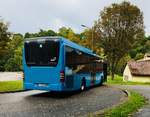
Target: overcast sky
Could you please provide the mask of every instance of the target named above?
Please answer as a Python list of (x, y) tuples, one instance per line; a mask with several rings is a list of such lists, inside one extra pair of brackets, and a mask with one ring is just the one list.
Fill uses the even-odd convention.
[[(40, 30), (38, 29), (51, 29), (57, 31), (60, 27), (64, 26), (71, 27), (74, 31), (78, 33), (84, 30), (81, 26), (81, 24), (87, 25), (87, 26), (91, 27), (93, 24), (94, 20), (98, 20), (99, 12), (105, 7), (103, 6), (108, 6), (112, 3), (119, 3), (124, 0), (0, 0), (0, 16), (5, 20), (9, 22), (10, 22), (10, 28), (9, 30), (13, 32), (18, 32), (23, 34), (26, 32), (36, 32)], [(150, 0), (128, 0), (132, 3), (136, 5), (143, 11), (144, 15), (145, 30), (147, 34), (150, 34)]]

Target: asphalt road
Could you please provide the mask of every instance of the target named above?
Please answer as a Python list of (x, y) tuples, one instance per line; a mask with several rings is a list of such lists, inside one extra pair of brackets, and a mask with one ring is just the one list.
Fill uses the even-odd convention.
[(83, 92), (63, 93), (59, 93), (40, 91), (30, 91), (14, 93), (10, 93), (0, 94), (0, 117), (59, 117), (82, 116), (87, 114), (93, 112), (107, 108), (118, 103), (123, 99), (125, 98), (125, 94), (120, 90), (119, 89), (107, 86), (103, 86), (99, 87), (96, 87), (89, 90)]

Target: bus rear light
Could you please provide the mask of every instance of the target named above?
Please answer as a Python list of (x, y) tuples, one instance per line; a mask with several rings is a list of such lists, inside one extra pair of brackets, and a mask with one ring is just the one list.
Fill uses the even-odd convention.
[(60, 71), (60, 81), (63, 82), (65, 81), (65, 75), (64, 71)]
[(23, 81), (25, 77), (24, 72), (23, 70), (22, 75), (22, 76)]

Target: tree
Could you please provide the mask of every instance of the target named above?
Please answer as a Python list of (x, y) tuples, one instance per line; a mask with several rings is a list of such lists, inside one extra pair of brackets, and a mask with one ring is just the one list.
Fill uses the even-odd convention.
[(61, 27), (60, 29), (59, 27), (58, 35), (66, 38), (68, 37), (68, 34), (69, 30), (68, 32), (69, 29), (65, 27)]
[(132, 59), (131, 58), (128, 54), (126, 55), (120, 59), (116, 68), (116, 73), (120, 75), (122, 75), (128, 61)]
[(145, 42), (145, 48), (147, 53), (150, 52), (150, 40), (147, 40), (146, 44)]
[(136, 60), (141, 59), (143, 58), (145, 53), (149, 53), (150, 51), (150, 38), (149, 40), (150, 37), (146, 37), (136, 43), (134, 47), (129, 53), (129, 54), (131, 58)]
[(96, 32), (97, 32), (101, 41), (100, 45), (104, 50), (104, 52), (108, 61), (110, 67), (112, 80), (114, 79), (114, 75), (118, 61), (128, 53), (132, 48), (137, 41), (144, 38), (144, 33), (143, 18), (143, 14), (137, 6), (130, 4), (130, 2), (125, 2), (125, 1), (119, 4), (112, 4), (111, 6), (107, 7), (105, 7), (103, 11), (100, 13), (100, 17), (95, 23)]
[[(95, 30), (93, 27), (92, 29), (88, 29), (84, 30), (85, 31), (81, 33), (82, 37), (81, 41), (81, 45), (82, 45), (93, 50), (94, 52), (102, 56), (103, 52), (102, 48), (99, 46), (100, 41), (99, 37), (95, 31)], [(93, 42), (92, 40), (93, 37)]]
[(24, 38), (30, 38), (30, 33), (28, 31), (26, 34), (25, 32)]
[(136, 60), (143, 59), (144, 55), (143, 53), (137, 53), (136, 57), (134, 59)]
[(22, 47), (18, 47), (14, 52), (13, 56), (10, 58), (9, 58), (4, 67), (5, 67), (5, 71), (21, 71), (22, 69)]
[(80, 35), (76, 34), (75, 33), (71, 28), (61, 27), (59, 30), (58, 35), (66, 38), (76, 43), (81, 44), (80, 41)]
[(40, 30), (39, 34), (38, 32), (38, 37), (51, 36), (57, 36), (57, 34), (52, 30), (46, 30), (48, 31), (41, 29)]
[(7, 55), (7, 44), (10, 40), (11, 33), (8, 31), (8, 23), (6, 23), (2, 20), (0, 20), (0, 71), (3, 71), (4, 69), (5, 59), (5, 55)]
[(20, 34), (14, 34), (10, 42), (7, 44), (8, 52), (7, 56), (5, 56), (6, 60), (4, 67), (6, 71), (18, 71), (22, 70), (22, 56), (23, 40), (23, 36)]
[(52, 30), (48, 29), (50, 30), (46, 30), (40, 29), (41, 30), (37, 33), (28, 33), (30, 32), (25, 33), (24, 38), (29, 38), (38, 37), (51, 36), (57, 36), (57, 33)]

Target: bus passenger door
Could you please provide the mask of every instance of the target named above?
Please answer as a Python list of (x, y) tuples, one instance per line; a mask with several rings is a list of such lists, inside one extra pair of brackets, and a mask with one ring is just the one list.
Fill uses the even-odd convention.
[(74, 86), (74, 82), (73, 67), (72, 62), (74, 61), (71, 59), (75, 56), (73, 56), (74, 52), (74, 49), (71, 48), (67, 46), (65, 46), (65, 60), (64, 58), (65, 62), (65, 77), (66, 79), (65, 80), (66, 88), (73, 88)]
[(67, 66), (65, 68), (65, 74), (66, 78), (65, 82), (66, 80), (65, 84), (66, 82), (66, 87), (69, 88), (73, 88), (73, 72), (71, 68)]

